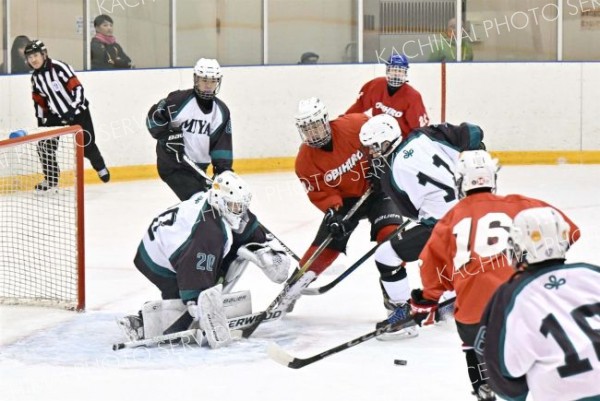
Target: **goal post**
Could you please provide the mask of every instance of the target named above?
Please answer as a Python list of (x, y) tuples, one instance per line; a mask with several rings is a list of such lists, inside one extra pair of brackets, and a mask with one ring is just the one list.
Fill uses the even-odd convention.
[[(80, 126), (36, 129), (34, 133), (25, 136), (0, 141), (0, 304), (21, 304), (39, 306), (52, 306), (81, 311), (85, 308), (84, 196), (83, 183), (83, 157), (84, 135)], [(47, 163), (48, 149), (55, 149), (52, 155), (58, 165), (59, 173), (53, 172), (58, 178), (58, 185), (47, 191), (35, 191), (36, 185), (44, 180), (42, 160)]]

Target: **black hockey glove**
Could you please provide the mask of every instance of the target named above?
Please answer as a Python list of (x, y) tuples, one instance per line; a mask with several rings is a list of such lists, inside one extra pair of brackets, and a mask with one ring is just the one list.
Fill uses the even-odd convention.
[(329, 208), (326, 212), (323, 220), (330, 234), (336, 239), (340, 239), (350, 234), (350, 228), (347, 221), (343, 221), (344, 215), (332, 208)]
[(412, 318), (419, 326), (425, 326), (433, 324), (437, 321), (439, 321), (438, 306), (438, 302), (424, 298), (422, 289), (415, 289), (411, 291), (411, 298), (409, 302), (410, 303)]
[(184, 142), (183, 131), (179, 128), (174, 128), (169, 131), (168, 135), (162, 140), (162, 144), (166, 152), (174, 156), (178, 163), (183, 163), (184, 149), (185, 147)]

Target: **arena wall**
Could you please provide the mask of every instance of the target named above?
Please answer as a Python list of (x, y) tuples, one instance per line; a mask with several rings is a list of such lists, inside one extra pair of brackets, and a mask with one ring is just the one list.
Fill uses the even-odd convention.
[[(453, 123), (467, 121), (479, 124), (484, 129), (487, 147), (506, 164), (571, 162), (600, 163), (600, 63), (574, 63), (470, 63), (450, 64), (446, 66), (446, 120)], [(224, 81), (219, 95), (231, 109), (233, 125), (235, 168), (239, 171), (289, 170), (301, 140), (295, 129), (293, 117), (298, 100), (312, 96), (319, 96), (328, 107), (332, 118), (342, 113), (352, 104), (364, 82), (384, 74), (384, 66), (380, 64), (346, 65), (238, 67), (224, 68)], [(97, 132), (97, 142), (112, 170), (114, 179), (155, 177), (155, 142), (145, 130), (145, 116), (151, 105), (174, 90), (192, 86), (192, 70), (188, 68), (90, 72), (77, 73), (86, 91)], [(0, 76), (0, 138), (5, 138), (14, 129), (34, 127), (35, 123), (28, 75)], [(442, 109), (442, 69), (440, 64), (413, 64), (409, 71), (410, 83), (421, 92), (432, 123), (440, 122)]]

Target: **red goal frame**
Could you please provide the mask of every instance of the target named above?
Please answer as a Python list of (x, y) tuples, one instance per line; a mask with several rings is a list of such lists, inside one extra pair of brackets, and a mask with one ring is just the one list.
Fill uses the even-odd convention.
[[(41, 128), (42, 132), (33, 133), (25, 136), (11, 139), (1, 140), (0, 145), (1, 148), (13, 147), (24, 143), (37, 142), (44, 139), (48, 139), (69, 134), (74, 134), (75, 162), (75, 166), (74, 170), (75, 174), (74, 180), (76, 199), (76, 214), (75, 218), (76, 224), (77, 264), (77, 303), (75, 308), (68, 308), (83, 311), (85, 308), (86, 297), (85, 286), (85, 250), (84, 197), (84, 174), (83, 161), (84, 153), (83, 149), (85, 144), (84, 133), (82, 127), (78, 125), (52, 128)], [(39, 306), (45, 306), (41, 302)], [(20, 304), (17, 299), (16, 304)]]

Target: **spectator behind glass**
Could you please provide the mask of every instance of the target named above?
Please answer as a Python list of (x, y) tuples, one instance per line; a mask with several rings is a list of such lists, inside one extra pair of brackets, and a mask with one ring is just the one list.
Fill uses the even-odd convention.
[[(24, 51), (26, 46), (30, 41), (29, 37), (22, 35), (18, 35), (14, 40), (11, 49), (11, 74), (27, 73), (31, 70), (28, 65), (25, 58)], [(2, 63), (0, 66), (0, 73), (8, 73), (6, 63)]]
[[(457, 23), (455, 18), (448, 20), (447, 31), (434, 39), (436, 39), (433, 45), (434, 50), (433, 51), (429, 58), (429, 62), (438, 61), (453, 62), (457, 60), (457, 45), (456, 41), (457, 37), (456, 27)], [(463, 25), (463, 32), (461, 46), (462, 50), (461, 57), (461, 61), (473, 61), (473, 51), (470, 39), (469, 39), (467, 31)]]
[(113, 21), (111, 17), (103, 14), (98, 16), (94, 19), (94, 26), (97, 33), (91, 41), (91, 70), (119, 69), (129, 69), (134, 67), (130, 58), (125, 53), (120, 45), (116, 42), (116, 38), (113, 35)]
[(299, 64), (315, 64), (317, 63), (319, 59), (319, 55), (313, 52), (306, 52), (302, 54), (301, 59), (298, 63)]

